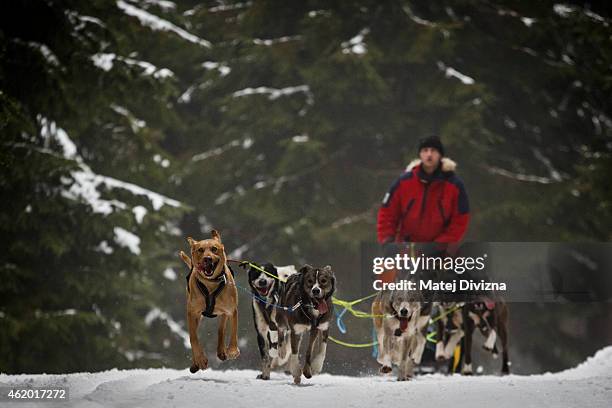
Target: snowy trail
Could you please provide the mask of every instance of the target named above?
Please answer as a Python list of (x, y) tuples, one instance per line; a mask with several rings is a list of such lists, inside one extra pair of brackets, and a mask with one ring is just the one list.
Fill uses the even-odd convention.
[(59, 375), (0, 375), (0, 386), (69, 386), (70, 400), (65, 403), (9, 403), (4, 406), (33, 407), (208, 407), (233, 408), (254, 406), (310, 408), (314, 406), (355, 407), (371, 407), (376, 406), (451, 407), (456, 408), (482, 406), (509, 407), (612, 407), (612, 347), (607, 347), (577, 367), (560, 373), (525, 376), (512, 375), (505, 377), (488, 376), (472, 377), (432, 375), (421, 376), (410, 382), (396, 382), (393, 377), (352, 377), (323, 374), (304, 381), (300, 386), (292, 385), (291, 377), (280, 373), (273, 373), (270, 382), (255, 379), (258, 372), (254, 370), (205, 371), (192, 375), (187, 370), (159, 369), (137, 370), (111, 370), (106, 372)]

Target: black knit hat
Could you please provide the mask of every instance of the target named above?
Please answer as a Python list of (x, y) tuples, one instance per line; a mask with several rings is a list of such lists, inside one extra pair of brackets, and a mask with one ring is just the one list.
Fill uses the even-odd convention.
[(420, 139), (418, 147), (418, 154), (424, 148), (428, 147), (437, 149), (441, 155), (442, 156), (444, 156), (444, 147), (439, 137), (434, 135)]

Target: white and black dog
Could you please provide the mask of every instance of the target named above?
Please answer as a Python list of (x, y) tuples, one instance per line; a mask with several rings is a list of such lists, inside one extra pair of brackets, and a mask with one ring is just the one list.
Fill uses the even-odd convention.
[(277, 316), (279, 312), (279, 305), (281, 280), (286, 280), (291, 274), (296, 273), (295, 267), (289, 266), (277, 268), (269, 263), (261, 265), (248, 264), (248, 280), (253, 296), (252, 306), (254, 323), (257, 334), (257, 338), (262, 364), (262, 372), (256, 378), (266, 380), (270, 379), (270, 370), (286, 364), (290, 355), (290, 344), (284, 333), (279, 333)]

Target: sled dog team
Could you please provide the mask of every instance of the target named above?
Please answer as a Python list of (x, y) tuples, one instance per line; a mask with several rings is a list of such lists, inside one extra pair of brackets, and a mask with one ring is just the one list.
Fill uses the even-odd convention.
[[(336, 287), (336, 279), (330, 266), (317, 267), (306, 264), (297, 271), (292, 267), (276, 267), (271, 264), (258, 265), (248, 264), (248, 279), (251, 290), (253, 316), (261, 359), (261, 374), (256, 378), (269, 380), (271, 369), (287, 364), (295, 384), (300, 384), (302, 375), (307, 379), (321, 372), (325, 358), (330, 325), (333, 315), (332, 297)], [(233, 270), (229, 267), (224, 246), (219, 233), (213, 229), (211, 238), (197, 241), (189, 237), (191, 257), (180, 250), (179, 255), (190, 270), (187, 276), (187, 319), (192, 355), (190, 371), (194, 373), (208, 368), (208, 358), (199, 341), (197, 330), (202, 317), (218, 317), (217, 357), (221, 360), (236, 359), (240, 354), (237, 337), (238, 325), (238, 294)], [(432, 311), (432, 303), (425, 303), (417, 291), (385, 291), (377, 294), (371, 307), (379, 348), (377, 361), (381, 364), (380, 373), (390, 373), (395, 364), (399, 381), (412, 378), (414, 366), (420, 364), (426, 342), (427, 329)], [(509, 373), (507, 345), (507, 308), (503, 302), (483, 301), (464, 305), (438, 304), (438, 310), (447, 310), (437, 322), (436, 359), (448, 359), (460, 339), (464, 337), (465, 350), (462, 370), (463, 374), (471, 374), (471, 341), (475, 327), (486, 337), (484, 347), (497, 355), (496, 336), (500, 337), (503, 355), (502, 373)], [(299, 348), (305, 336), (307, 341), (304, 363), (300, 365)], [(228, 320), (230, 324), (229, 346), (225, 345), (225, 332)]]

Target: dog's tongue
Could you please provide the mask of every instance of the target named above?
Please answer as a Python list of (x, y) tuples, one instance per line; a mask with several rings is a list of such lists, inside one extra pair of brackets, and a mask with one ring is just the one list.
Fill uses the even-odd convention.
[(408, 325), (408, 319), (404, 317), (399, 319), (400, 321), (400, 330), (403, 332), (407, 329)]
[(320, 312), (318, 313), (323, 314), (327, 313), (328, 309), (327, 303), (324, 299), (323, 301), (321, 301), (317, 304), (316, 309)]

